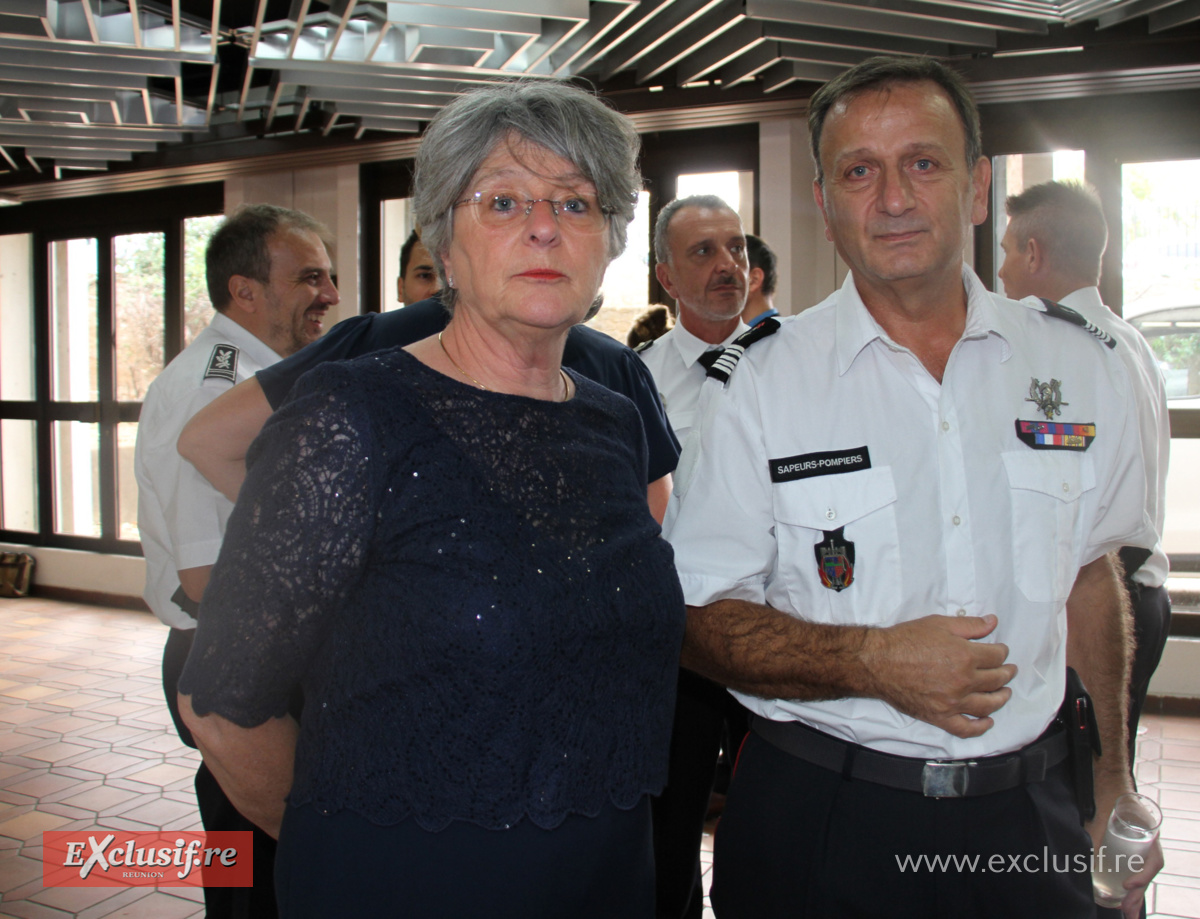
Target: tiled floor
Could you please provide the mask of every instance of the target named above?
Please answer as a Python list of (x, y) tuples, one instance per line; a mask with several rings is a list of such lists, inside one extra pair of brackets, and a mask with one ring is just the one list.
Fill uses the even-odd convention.
[[(0, 919), (186, 919), (203, 916), (201, 893), (180, 888), (146, 889), (42, 888), (40, 833), (97, 826), (123, 830), (200, 828), (191, 786), (198, 755), (178, 742), (162, 699), (159, 669), (165, 629), (148, 614), (33, 599), (0, 601)], [(1166, 816), (1163, 833), (1167, 864), (1151, 895), (1151, 916), (1200, 919), (1200, 720), (1152, 716), (1143, 720), (1146, 730), (1139, 743), (1138, 777), (1143, 791), (1159, 800)], [(702, 857), (707, 873), (711, 865), (711, 834), (706, 834)]]

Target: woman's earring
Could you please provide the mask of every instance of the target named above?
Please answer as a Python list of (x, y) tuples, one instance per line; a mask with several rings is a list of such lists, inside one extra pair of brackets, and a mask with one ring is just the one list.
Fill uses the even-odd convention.
[(447, 281), (448, 287), (452, 289), (455, 287), (454, 280), (452, 276), (447, 276)]

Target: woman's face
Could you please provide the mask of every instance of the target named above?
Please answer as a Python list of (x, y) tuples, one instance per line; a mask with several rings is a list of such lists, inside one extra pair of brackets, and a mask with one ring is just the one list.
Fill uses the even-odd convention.
[[(518, 138), (500, 142), (479, 167), (463, 197), (480, 192), (480, 202), (455, 207), (452, 242), (443, 259), (448, 277), (458, 292), (457, 310), (470, 309), (491, 322), (518, 323), (545, 329), (574, 325), (582, 319), (597, 294), (609, 261), (607, 225), (597, 232), (581, 227), (577, 214), (582, 201), (595, 201), (595, 188), (580, 175), (574, 164), (537, 145)], [(477, 210), (496, 207), (497, 194), (502, 208), (516, 210), (503, 221), (481, 220)], [(548, 201), (566, 202), (576, 213), (557, 216)], [(524, 213), (528, 201), (536, 201), (527, 217)]]

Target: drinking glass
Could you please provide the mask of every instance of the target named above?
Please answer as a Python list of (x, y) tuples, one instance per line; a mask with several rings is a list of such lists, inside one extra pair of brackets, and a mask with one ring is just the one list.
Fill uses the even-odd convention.
[(1098, 905), (1109, 908), (1118, 908), (1125, 895), (1124, 882), (1144, 867), (1146, 858), (1158, 836), (1162, 815), (1158, 806), (1152, 799), (1140, 794), (1131, 793), (1120, 796), (1114, 805), (1100, 849), (1093, 853), (1092, 872), (1094, 899)]

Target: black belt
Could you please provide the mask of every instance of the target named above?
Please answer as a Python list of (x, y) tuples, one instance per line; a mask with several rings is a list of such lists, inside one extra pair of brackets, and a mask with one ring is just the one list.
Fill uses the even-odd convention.
[(776, 722), (755, 715), (751, 729), (771, 744), (795, 757), (844, 776), (932, 797), (972, 797), (996, 793), (1043, 780), (1048, 770), (1066, 759), (1068, 750), (1065, 734), (1056, 723), (1040, 738), (1019, 751), (972, 760), (956, 761), (924, 760), (884, 753), (837, 739), (797, 722)]

